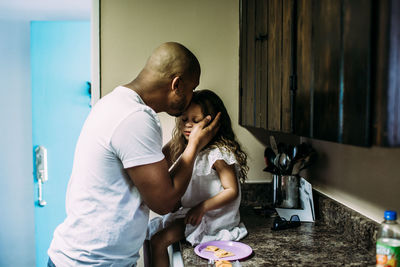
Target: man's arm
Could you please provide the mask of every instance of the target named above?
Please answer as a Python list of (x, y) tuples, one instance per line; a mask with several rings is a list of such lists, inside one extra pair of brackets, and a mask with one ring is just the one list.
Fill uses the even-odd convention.
[(168, 172), (168, 164), (166, 158), (160, 161), (155, 163), (138, 166), (126, 169), (130, 178), (138, 189), (145, 203), (155, 212), (159, 214), (165, 214), (173, 210), (176, 205), (185, 192), (190, 180), (194, 164), (197, 154), (214, 136), (218, 130), (220, 114), (219, 113), (210, 124), (206, 126), (210, 120), (209, 115), (193, 129), (189, 138), (188, 144), (182, 155), (170, 172)]
[(168, 168), (172, 166), (173, 163), (171, 157), (171, 142), (170, 140), (167, 144), (166, 143), (162, 149), (162, 151), (165, 157), (166, 162), (167, 160)]

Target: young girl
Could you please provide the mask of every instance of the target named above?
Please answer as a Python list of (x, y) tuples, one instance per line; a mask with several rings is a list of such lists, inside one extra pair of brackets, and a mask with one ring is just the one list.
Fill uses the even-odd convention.
[(149, 223), (148, 232), (150, 243), (151, 265), (159, 267), (164, 266), (169, 266), (169, 260), (167, 250), (168, 246), (184, 238), (193, 245), (213, 240), (239, 240), (247, 234), (246, 228), (240, 221), (239, 208), (241, 197), (239, 180), (244, 181), (248, 170), (247, 163), (247, 156), (236, 140), (232, 128), (230, 118), (222, 101), (216, 94), (209, 90), (194, 91), (191, 104), (188, 108), (177, 120), (177, 124), (174, 130), (172, 139), (164, 151), (166, 158), (170, 165), (175, 161), (184, 150), (193, 126), (209, 114), (213, 118), (221, 111), (220, 126), (219, 130), (214, 138), (197, 156), (193, 170), (192, 178), (184, 195), (181, 200), (182, 207), (177, 211), (154, 219)]

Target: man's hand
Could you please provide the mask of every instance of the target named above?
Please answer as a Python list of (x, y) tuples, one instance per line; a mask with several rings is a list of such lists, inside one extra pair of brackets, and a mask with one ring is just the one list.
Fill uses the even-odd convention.
[(199, 151), (210, 142), (215, 135), (218, 131), (220, 126), (219, 120), (220, 120), (221, 113), (219, 112), (214, 119), (210, 124), (207, 124), (211, 121), (211, 117), (210, 115), (206, 116), (203, 120), (193, 127), (193, 128), (189, 137), (189, 141), (188, 145), (192, 144), (197, 145), (197, 151)]
[[(217, 132), (219, 128), (220, 113), (214, 119), (209, 125), (207, 125), (212, 118), (209, 116), (196, 125), (190, 134), (188, 146), (186, 148), (181, 157), (170, 171), (168, 171), (169, 167), (168, 157), (158, 162), (133, 167), (126, 169), (129, 176), (139, 191), (145, 203), (154, 211), (159, 214), (165, 214), (177, 208), (177, 204), (179, 200), (184, 194), (189, 183), (197, 153), (206, 145), (210, 142)], [(166, 149), (162, 150), (167, 154)]]

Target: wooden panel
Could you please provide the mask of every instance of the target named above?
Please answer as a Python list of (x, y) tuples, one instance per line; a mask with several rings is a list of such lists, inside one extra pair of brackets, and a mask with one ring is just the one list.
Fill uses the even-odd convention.
[(281, 121), (281, 131), (287, 133), (292, 132), (291, 119), (291, 100), (290, 81), (290, 77), (292, 74), (292, 55), (292, 51), (293, 39), (292, 41), (293, 8), (294, 0), (285, 0), (287, 1), (282, 1), (283, 7), (282, 11), (283, 15), (282, 40), (282, 98)]
[(246, 90), (245, 89), (246, 97), (246, 104), (245, 108), (246, 114), (246, 126), (255, 126), (254, 116), (255, 102), (254, 96), (255, 84), (255, 22), (256, 17), (255, 14), (255, 0), (247, 0), (247, 41), (246, 39), (247, 46), (247, 67)]
[(268, 0), (257, 0), (256, 3), (256, 127), (267, 129), (267, 97), (268, 67), (268, 41), (267, 43), (268, 35)]
[(386, 139), (387, 141), (386, 126), (387, 122), (386, 109), (387, 103), (386, 90), (388, 82), (387, 80), (388, 66), (387, 64), (388, 60), (389, 50), (388, 52), (389, 20), (390, 18), (387, 16), (389, 8), (389, 1), (383, 0), (385, 1), (379, 1), (379, 12), (376, 19), (376, 26), (375, 33), (377, 37), (374, 43), (376, 47), (376, 53), (373, 58), (372, 72), (377, 74), (374, 80), (373, 101), (374, 106), (373, 109), (373, 124), (374, 144), (383, 146), (387, 144)]
[(343, 143), (349, 144), (366, 146), (370, 145), (370, 82), (371, 84), (370, 73), (371, 45), (371, 0), (345, 0), (343, 10), (343, 85), (339, 100), (340, 107), (339, 114), (339, 141)]
[(248, 0), (247, 11), (247, 59), (247, 76), (246, 81), (247, 81), (245, 93), (246, 93), (246, 105), (245, 109), (246, 113), (246, 126), (255, 126), (255, 65), (255, 23), (256, 25), (255, 18), (255, 0)]
[(242, 42), (243, 46), (242, 49), (241, 76), (242, 74), (241, 81), (241, 125), (246, 126), (255, 126), (255, 78), (255, 0), (243, 0), (242, 3)]
[(297, 64), (296, 68), (297, 72), (297, 89), (295, 98), (294, 115), (294, 133), (301, 136), (312, 137), (312, 133), (311, 129), (312, 123), (311, 119), (312, 119), (310, 111), (312, 106), (311, 99), (310, 97), (313, 90), (312, 51), (312, 14), (313, 16), (312, 3), (310, 0), (299, 0), (297, 3), (297, 46), (296, 50), (297, 58)]
[(247, 11), (246, 0), (241, 0), (239, 8), (240, 16), (239, 22), (240, 32), (239, 55), (239, 125), (245, 125), (245, 98), (244, 89), (246, 85), (247, 69), (246, 70), (247, 46), (246, 42), (247, 36)]
[[(269, 67), (268, 60), (268, 40), (262, 41), (262, 46), (261, 50), (262, 52), (261, 56), (262, 60), (261, 83), (262, 84), (260, 96), (260, 103), (261, 107), (260, 110), (261, 114), (260, 125), (262, 128), (267, 130), (268, 120), (267, 114), (268, 110), (268, 92), (267, 94), (268, 86), (268, 65)], [(268, 0), (262, 0), (263, 6), (262, 5), (263, 14), (261, 22), (263, 26), (262, 30), (266, 35), (268, 39)]]
[(282, 59), (281, 61), (282, 49), (281, 43), (282, 43), (282, 0), (269, 0), (268, 5), (268, 32), (269, 36), (268, 41), (268, 113), (268, 130), (275, 131), (281, 131), (281, 106), (282, 108), (281, 85), (282, 73), (281, 69)]
[(338, 141), (339, 109), (338, 101), (341, 83), (342, 82), (340, 74), (341, 66), (341, 16), (341, 1), (333, 0), (322, 1), (316, 0), (313, 3), (313, 48), (314, 76), (313, 119), (313, 137), (319, 139), (331, 141)]
[(388, 144), (391, 146), (400, 146), (400, 74), (400, 48), (400, 1), (396, 0), (391, 0), (390, 19), (390, 32), (389, 59), (388, 66), (389, 64), (388, 83), (388, 122), (387, 126), (388, 130)]
[(377, 37), (375, 38), (376, 52), (373, 59), (373, 73), (376, 73), (376, 78), (374, 81), (374, 91), (373, 95), (374, 111), (373, 109), (374, 144), (382, 146), (400, 146), (400, 74), (400, 54), (399, 50), (400, 44), (400, 2), (396, 0), (382, 0), (377, 2), (377, 8), (379, 12), (375, 18), (376, 24), (375, 33)]

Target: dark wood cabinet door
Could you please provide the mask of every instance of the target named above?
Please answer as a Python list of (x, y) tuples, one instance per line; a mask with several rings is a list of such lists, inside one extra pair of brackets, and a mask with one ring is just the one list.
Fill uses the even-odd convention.
[(373, 114), (372, 118), (373, 122), (373, 136), (374, 144), (381, 146), (400, 146), (400, 1), (396, 0), (382, 0), (377, 2), (375, 7), (377, 13), (373, 20), (376, 21), (375, 36), (376, 53), (374, 55), (374, 64), (372, 66), (372, 71), (375, 75), (373, 79)]
[(339, 97), (342, 89), (341, 86), (341, 51), (342, 45), (341, 34), (341, 1), (333, 0), (319, 1), (317, 0), (313, 1), (312, 14), (313, 35), (311, 38), (312, 42), (313, 60), (312, 64), (313, 78), (313, 86), (311, 91), (313, 99), (312, 106), (313, 126), (309, 135), (314, 138), (331, 141), (338, 141), (340, 106), (341, 105)]
[(296, 135), (323, 140), (360, 146), (380, 145), (387, 146), (400, 146), (400, 0), (240, 0), (240, 125), (259, 128), (274, 132), (292, 133)]
[(371, 105), (371, 91), (372, 37), (372, 11), (373, 13), (372, 1), (368, 0), (344, 0), (342, 8), (344, 12), (342, 20), (343, 26), (342, 34), (343, 58), (342, 62), (343, 68), (342, 78), (343, 82), (343, 87), (340, 92), (340, 100), (339, 133), (338, 140), (342, 143), (366, 146), (371, 145), (371, 132), (372, 134), (371, 119), (372, 112)]
[(239, 101), (240, 109), (239, 123), (243, 126), (248, 126), (255, 127), (255, 110), (256, 105), (255, 90), (255, 35), (256, 15), (255, 17), (256, 5), (256, 0), (250, 0), (248, 1), (241, 1), (240, 12), (240, 76), (239, 81), (240, 85), (240, 97)]
[(292, 12), (293, 0), (288, 1), (274, 0), (242, 0), (240, 3), (240, 33), (240, 125), (261, 128), (270, 131), (291, 132), (290, 76), (292, 70), (291, 66), (292, 54)]
[(312, 116), (313, 112), (311, 109), (313, 101), (313, 94), (311, 93), (313, 90), (313, 66), (312, 62), (313, 58), (312, 35), (312, 1), (297, 1), (296, 12), (296, 29), (295, 27), (296, 34), (296, 63), (297, 85), (295, 99), (295, 103), (293, 108), (294, 112), (293, 124), (294, 132), (298, 135), (308, 137), (312, 136), (313, 124), (313, 120)]
[(370, 89), (371, 79), (370, 75), (371, 57), (371, 20), (372, 8), (370, 0), (346, 0), (342, 1), (334, 0), (304, 0), (298, 1), (297, 12), (297, 68), (298, 86), (295, 111), (296, 117), (294, 132), (299, 135), (329, 141), (364, 146), (370, 145), (370, 133), (371, 129), (370, 120)]
[(267, 51), (268, 55), (267, 59), (268, 65), (268, 71), (267, 75), (268, 79), (267, 86), (267, 92), (268, 100), (267, 104), (268, 108), (268, 130), (275, 131), (281, 131), (282, 99), (282, 89), (281, 85), (282, 75), (282, 64), (283, 66), (282, 57), (282, 1), (278, 0), (272, 0), (268, 2), (268, 49)]

